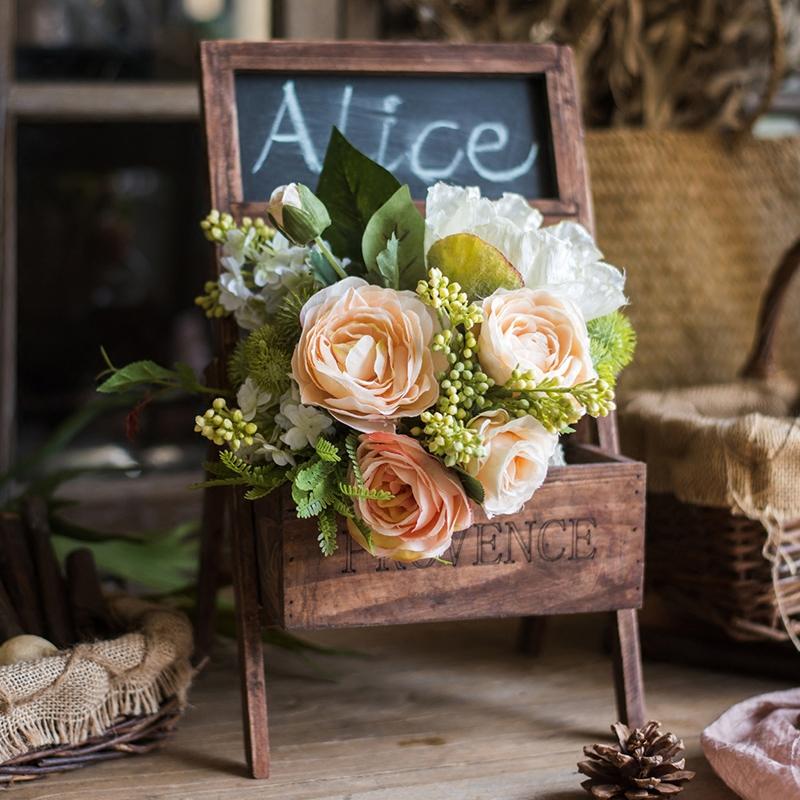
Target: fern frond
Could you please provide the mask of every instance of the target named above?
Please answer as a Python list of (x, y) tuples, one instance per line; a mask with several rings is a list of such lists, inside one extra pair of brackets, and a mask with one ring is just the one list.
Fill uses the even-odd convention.
[(270, 490), (264, 487), (253, 487), (244, 494), (245, 499), (253, 501), (260, 499), (270, 493)]
[(236, 486), (249, 485), (248, 478), (238, 477), (220, 478), (216, 478), (194, 483), (190, 485), (190, 489), (197, 489), (210, 488), (222, 486)]
[(355, 482), (358, 487), (364, 487), (364, 478), (359, 465), (357, 455), (357, 449), (359, 444), (357, 435), (349, 434), (345, 441), (345, 447), (352, 469)]
[(323, 481), (326, 475), (333, 467), (330, 463), (319, 460), (311, 460), (298, 472), (294, 480), (295, 485), (302, 491), (310, 491)]
[(616, 377), (632, 360), (636, 345), (636, 334), (628, 318), (619, 311), (615, 311), (610, 314), (590, 321), (587, 325), (590, 337), (590, 351), (593, 363), (598, 372)]
[(323, 556), (330, 556), (334, 554), (338, 548), (337, 535), (337, 526), (336, 513), (330, 508), (326, 508), (318, 515), (318, 526), (319, 532), (318, 539)]
[(340, 515), (351, 519), (355, 517), (355, 513), (352, 505), (341, 498), (341, 496), (335, 495), (331, 499), (330, 504), (331, 508), (336, 511)]
[(341, 461), (341, 457), (339, 453), (339, 448), (333, 443), (328, 440), (325, 437), (321, 436), (316, 440), (315, 448), (317, 455), (325, 462), (337, 463)]
[(343, 482), (339, 482), (338, 487), (339, 491), (345, 496), (365, 500), (390, 500), (395, 497), (391, 492), (384, 490), (377, 490), (369, 489), (365, 486), (357, 486), (348, 484)]
[(319, 515), (325, 507), (324, 503), (322, 501), (314, 499), (307, 499), (297, 504), (296, 512), (297, 518), (306, 519)]

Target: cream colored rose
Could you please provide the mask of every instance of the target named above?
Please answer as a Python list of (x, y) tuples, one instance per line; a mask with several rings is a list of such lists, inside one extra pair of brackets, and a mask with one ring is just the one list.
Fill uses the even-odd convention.
[[(366, 486), (372, 490), (386, 490), (395, 496), (390, 500), (354, 500), (356, 510), (372, 531), (372, 555), (408, 562), (442, 555), (450, 545), (453, 532), (467, 528), (472, 524), (472, 514), (468, 499), (458, 478), (411, 437), (389, 433), (371, 433), (360, 437), (357, 458)], [(348, 520), (348, 529), (355, 540), (368, 547), (363, 535), (352, 520)]]
[(478, 343), (480, 363), (486, 373), (499, 384), (505, 383), (515, 368), (532, 372), (536, 380), (556, 378), (560, 386), (570, 387), (596, 377), (590, 354), (590, 343), (586, 323), (578, 307), (567, 298), (550, 289), (521, 288), (514, 290), (499, 289), (483, 301), (484, 321), (481, 326)]
[(394, 430), (395, 419), (418, 415), (436, 402), (439, 392), (436, 371), (442, 364), (435, 364), (430, 345), (438, 326), (434, 313), (410, 291), (397, 291), (368, 284), (360, 278), (350, 277), (320, 291), (305, 304), (300, 315), (302, 333), (292, 357), (292, 372), (299, 386), (301, 403), (323, 407), (338, 420), (359, 431)]
[(506, 411), (498, 410), (481, 414), (473, 419), (469, 425), (481, 433), (486, 455), (471, 462), (467, 470), (476, 477), (483, 487), (485, 494), (483, 507), (488, 515), (517, 513), (545, 480), (549, 462), (558, 442), (557, 434), (548, 432), (539, 421), (532, 417), (510, 418)]

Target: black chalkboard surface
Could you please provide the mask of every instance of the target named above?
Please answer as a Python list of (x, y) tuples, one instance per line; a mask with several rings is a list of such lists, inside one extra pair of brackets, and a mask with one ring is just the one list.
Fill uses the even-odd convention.
[(479, 186), (485, 196), (496, 198), (506, 191), (518, 192), (529, 198), (557, 198), (552, 136), (544, 75), (512, 76), (425, 76), (402, 74), (374, 75), (297, 74), (241, 71), (234, 75), (243, 201), (262, 203), (276, 186), (296, 180), (315, 187), (332, 127), (337, 126), (354, 145), (395, 174), (401, 182), (408, 183), (413, 197), (424, 200), (427, 187), (440, 179), (454, 184)]

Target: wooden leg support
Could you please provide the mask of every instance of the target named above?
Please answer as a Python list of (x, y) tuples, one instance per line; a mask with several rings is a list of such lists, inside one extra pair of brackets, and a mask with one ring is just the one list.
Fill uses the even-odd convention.
[(209, 656), (213, 644), (216, 612), (216, 597), (220, 582), (220, 568), (222, 560), (225, 529), (225, 503), (226, 495), (224, 489), (217, 487), (204, 490), (200, 550), (200, 558), (195, 616), (195, 644), (194, 653), (195, 661), (199, 662)]
[(236, 611), (237, 635), (241, 683), (243, 725), (248, 769), (253, 778), (269, 778), (270, 763), (266, 690), (262, 644), (262, 630), (261, 607), (259, 599), (258, 564), (252, 504), (241, 496), (240, 492), (231, 489), (229, 495), (231, 506), (232, 556)]
[(641, 727), (646, 721), (645, 703), (640, 648), (637, 613), (635, 609), (623, 609), (615, 612), (613, 663), (618, 714), (621, 721), (630, 726)]
[(544, 635), (546, 628), (546, 617), (524, 617), (520, 619), (518, 632), (517, 647), (518, 652), (525, 655), (536, 656), (540, 654)]

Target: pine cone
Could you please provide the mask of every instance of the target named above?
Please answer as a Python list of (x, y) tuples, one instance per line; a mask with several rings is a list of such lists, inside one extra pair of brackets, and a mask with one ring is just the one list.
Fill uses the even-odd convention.
[(620, 722), (610, 727), (618, 739), (618, 747), (600, 744), (584, 747), (584, 753), (590, 760), (578, 762), (578, 770), (589, 778), (580, 784), (590, 795), (598, 800), (651, 800), (677, 794), (684, 788), (682, 783), (693, 778), (696, 773), (684, 769), (685, 759), (681, 757), (684, 750), (683, 742), (673, 734), (662, 732), (659, 722), (651, 721), (643, 728), (631, 730)]

